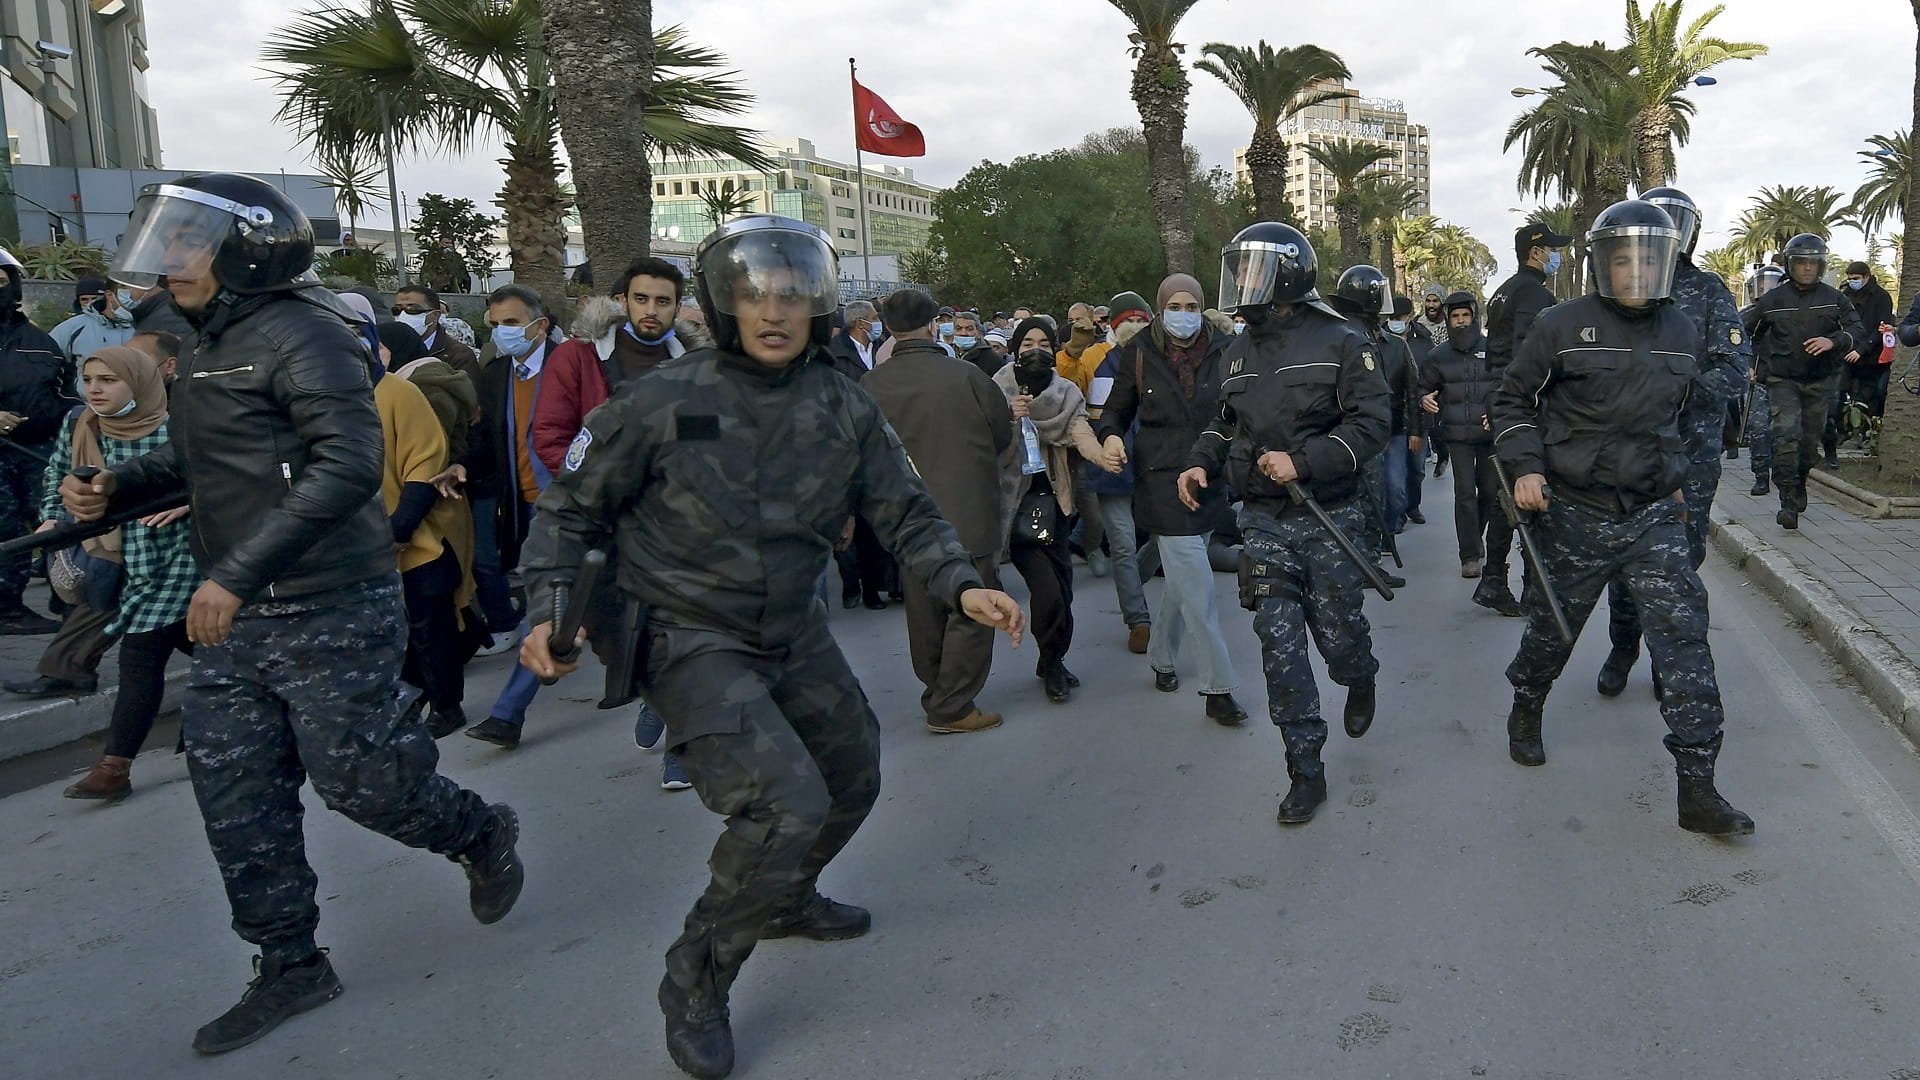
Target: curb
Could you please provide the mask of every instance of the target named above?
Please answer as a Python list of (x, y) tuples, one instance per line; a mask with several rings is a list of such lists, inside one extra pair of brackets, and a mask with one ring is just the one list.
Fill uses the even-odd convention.
[[(6, 761), (62, 746), (104, 732), (109, 727), (118, 689), (116, 684), (86, 696), (48, 700), (32, 703), (15, 712), (0, 715), (0, 761)], [(188, 672), (183, 668), (168, 672), (161, 708), (161, 714), (178, 708)]]
[(1920, 746), (1920, 668), (1827, 585), (1798, 567), (1791, 558), (1717, 507), (1713, 509), (1712, 541), (1731, 562), (1771, 596), (1797, 621), (1805, 624), (1809, 632), (1859, 681), (1868, 696), (1909, 740)]

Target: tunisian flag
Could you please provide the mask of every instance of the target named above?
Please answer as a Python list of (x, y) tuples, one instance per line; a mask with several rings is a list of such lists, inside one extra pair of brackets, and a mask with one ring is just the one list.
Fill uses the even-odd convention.
[(853, 96), (856, 124), (856, 142), (861, 151), (883, 156), (906, 157), (926, 156), (924, 136), (918, 127), (903, 120), (878, 95), (859, 84), (856, 77), (853, 81)]

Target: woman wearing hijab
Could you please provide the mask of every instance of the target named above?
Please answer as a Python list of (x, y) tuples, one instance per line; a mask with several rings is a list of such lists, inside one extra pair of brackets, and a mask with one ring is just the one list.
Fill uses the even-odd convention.
[[(431, 481), (451, 460), (446, 426), (425, 392), (398, 372), (409, 369), (416, 375), (430, 366), (421, 340), (411, 328), (394, 321), (377, 326), (385, 374), (375, 383), (374, 396), (386, 444), (381, 493), (392, 527), (409, 626), (402, 680), (421, 690), (420, 707), (429, 711), (426, 725), (436, 739), (464, 727), (464, 665), (478, 640), (463, 633), (463, 617), (472, 595), (473, 529), (466, 502), (442, 497)], [(453, 419), (470, 413), (474, 398), (469, 384), (465, 400), (450, 410)]]
[[(86, 777), (64, 790), (67, 798), (117, 800), (131, 793), (130, 766), (150, 732), (163, 698), (166, 665), (173, 652), (192, 654), (184, 623), (192, 595), (202, 580), (190, 550), (185, 508), (148, 516), (80, 544), (90, 559), (121, 567), (117, 607), (107, 633), (120, 635), (119, 657), (120, 683), (103, 756)], [(88, 466), (110, 470), (167, 443), (167, 388), (156, 361), (142, 349), (115, 345), (88, 355), (80, 371), (86, 400), (62, 429), (46, 472), (42, 514), (49, 529), (64, 516), (58, 492), (60, 480), (72, 469)]]
[[(1012, 562), (1029, 587), (1032, 611), (1031, 624), (1040, 655), (1036, 674), (1043, 680), (1048, 701), (1066, 702), (1078, 680), (1063, 664), (1073, 636), (1072, 570), (1067, 521), (1075, 512), (1075, 470), (1071, 451), (1113, 472), (1120, 466), (1108, 462), (1089, 424), (1085, 399), (1077, 386), (1054, 370), (1058, 343), (1049, 322), (1030, 317), (1015, 328), (1011, 361), (992, 377), (1008, 397), (1015, 424), (1014, 448), (1005, 477), (1003, 504)], [(1041, 515), (1038, 530), (1020, 519), (1023, 513)], [(1037, 461), (1031, 462), (1027, 434), (1032, 433)]]

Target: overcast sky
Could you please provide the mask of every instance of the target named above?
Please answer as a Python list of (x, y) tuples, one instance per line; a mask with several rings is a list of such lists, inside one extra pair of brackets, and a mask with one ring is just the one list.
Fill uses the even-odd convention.
[[(1069, 146), (1088, 132), (1139, 121), (1128, 93), (1127, 23), (1105, 0), (815, 0), (801, 5), (756, 0), (659, 0), (653, 7), (656, 27), (682, 22), (694, 40), (727, 53), (758, 102), (747, 123), (773, 136), (810, 137), (825, 157), (852, 158), (847, 57), (858, 56), (862, 81), (927, 134), (928, 157), (895, 161), (935, 184), (950, 185), (974, 164)], [(1361, 94), (1405, 99), (1412, 119), (1432, 129), (1435, 213), (1472, 229), (1512, 270), (1511, 235), (1526, 201), (1515, 193), (1516, 155), (1499, 151), (1505, 128), (1526, 104), (1507, 92), (1546, 78), (1525, 49), (1561, 40), (1621, 42), (1625, 4), (1617, 0), (1541, 0), (1529, 5), (1473, 0), (1300, 4), (1258, 0), (1201, 0), (1180, 28), (1191, 61), (1206, 41), (1320, 44), (1343, 57)], [(1915, 23), (1906, 0), (1862, 0), (1815, 6), (1804, 0), (1732, 0), (1711, 28), (1721, 38), (1767, 42), (1771, 55), (1718, 68), (1719, 85), (1691, 91), (1699, 110), (1675, 180), (1704, 208), (1703, 250), (1721, 245), (1748, 196), (1768, 184), (1832, 184), (1850, 196), (1867, 169), (1857, 154), (1868, 136), (1907, 128), (1911, 119)], [(277, 99), (255, 64), (260, 45), (297, 8), (286, 0), (167, 0), (146, 5), (151, 63), (148, 78), (168, 168), (312, 171), (305, 154), (272, 119)], [(428, 191), (474, 199), (488, 210), (501, 182), (497, 144), (459, 159), (412, 158), (398, 168), (406, 202)], [(1227, 166), (1250, 132), (1250, 118), (1214, 77), (1195, 71), (1187, 135), (1206, 163)], [(1835, 250), (1856, 257), (1863, 246), (1858, 233), (1842, 231)]]

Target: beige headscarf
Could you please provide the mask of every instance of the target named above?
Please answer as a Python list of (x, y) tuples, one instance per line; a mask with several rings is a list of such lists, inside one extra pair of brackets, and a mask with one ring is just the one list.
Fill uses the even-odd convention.
[[(110, 346), (91, 353), (82, 365), (83, 376), (87, 364), (98, 361), (132, 390), (133, 408), (123, 416), (108, 418), (84, 406), (73, 427), (71, 467), (107, 468), (100, 436), (128, 442), (152, 434), (167, 418), (168, 400), (164, 380), (154, 359), (141, 349), (125, 346)], [(122, 530), (117, 528), (107, 534), (83, 541), (83, 550), (92, 555), (115, 562), (122, 561)]]

